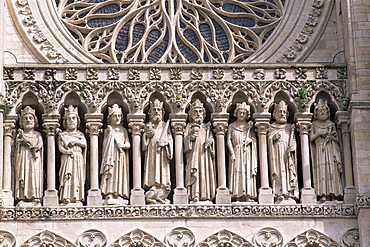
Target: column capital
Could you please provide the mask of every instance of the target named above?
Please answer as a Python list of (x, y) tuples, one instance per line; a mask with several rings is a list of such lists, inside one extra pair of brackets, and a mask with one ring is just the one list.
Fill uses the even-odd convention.
[(183, 135), (186, 124), (187, 114), (185, 113), (177, 113), (175, 114), (171, 113), (169, 117), (170, 117), (171, 123), (171, 128), (172, 132), (176, 135)]
[(130, 113), (132, 114), (127, 114), (127, 117), (129, 124), (128, 123), (129, 131), (134, 135), (141, 135), (144, 126), (144, 122), (146, 115), (143, 113)]
[(16, 114), (7, 114), (5, 119), (4, 122), (4, 135), (6, 136), (10, 136), (12, 137), (14, 133), (15, 124), (18, 118), (18, 115)]
[(55, 135), (56, 127), (57, 129), (60, 125), (59, 122), (60, 118), (60, 114), (43, 114), (42, 117), (43, 123), (42, 125), (45, 130), (43, 131), (45, 132), (47, 136), (53, 136)]
[(335, 119), (338, 126), (342, 131), (343, 132), (349, 132), (350, 117), (349, 112), (345, 111), (337, 111), (335, 115)]
[(86, 115), (85, 113), (86, 127), (87, 127), (86, 132), (90, 134), (90, 136), (96, 135), (98, 136), (102, 131), (101, 127), (103, 126), (102, 122), (103, 118), (103, 114), (99, 113), (87, 113)]
[(301, 135), (302, 134), (308, 134), (310, 131), (312, 123), (311, 124), (313, 114), (308, 112), (303, 112), (305, 113), (296, 113), (294, 117), (294, 120), (297, 124), (298, 129)]
[(257, 130), (258, 134), (266, 135), (268, 130), (269, 130), (270, 125), (271, 113), (267, 113), (263, 112), (264, 113), (254, 113), (253, 115), (253, 119), (255, 122), (256, 132)]
[(224, 135), (227, 131), (228, 122), (229, 118), (229, 113), (214, 113), (210, 115), (213, 122), (213, 129), (217, 136), (218, 135)]

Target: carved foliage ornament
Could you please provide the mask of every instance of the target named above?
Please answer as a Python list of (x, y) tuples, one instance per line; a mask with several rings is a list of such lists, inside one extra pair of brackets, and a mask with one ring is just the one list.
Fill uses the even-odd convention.
[(35, 235), (22, 244), (21, 247), (40, 247), (38, 246), (45, 247), (75, 247), (75, 245), (62, 237), (57, 235), (52, 232), (46, 230), (42, 232), (36, 235)]
[(286, 244), (286, 247), (297, 247), (301, 246), (312, 247), (340, 247), (341, 245), (329, 237), (322, 233), (316, 230), (312, 229), (300, 234)]
[(116, 241), (112, 244), (112, 247), (165, 247), (165, 245), (151, 235), (139, 229), (136, 229), (121, 237)]
[(275, 229), (270, 227), (266, 227), (258, 231), (258, 233), (256, 234), (254, 239), (257, 246), (260, 247), (282, 247), (283, 243), (283, 239), (282, 235), (279, 231)]
[(165, 239), (165, 243), (170, 247), (194, 247), (195, 245), (195, 236), (192, 231), (186, 228), (182, 227), (179, 227), (174, 229), (167, 235)]
[(97, 230), (89, 230), (87, 231), (86, 231), (79, 236), (77, 242), (79, 247), (104, 247), (107, 245), (107, 241), (106, 237), (101, 231)]
[(118, 0), (96, 1), (61, 0), (57, 2), (61, 20), (84, 49), (102, 61), (110, 63), (188, 63), (202, 62), (219, 63), (229, 63), (242, 62), (256, 52), (268, 38), (280, 21), (284, 11), (284, 0), (254, 1), (228, 0), (224, 1), (212, 0), (203, 1), (185, 0)]
[(0, 230), (0, 247), (15, 247), (16, 241), (15, 237), (10, 233), (6, 231)]
[(201, 247), (253, 247), (253, 244), (252, 244), (248, 241), (240, 236), (227, 230), (221, 230), (221, 231), (210, 236), (199, 244), (198, 246)]

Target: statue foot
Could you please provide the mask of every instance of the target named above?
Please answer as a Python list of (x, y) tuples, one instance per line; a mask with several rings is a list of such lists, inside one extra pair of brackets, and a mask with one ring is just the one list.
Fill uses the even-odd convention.
[(154, 199), (148, 199), (146, 200), (148, 204), (155, 204), (158, 202)]
[(194, 202), (198, 202), (199, 201), (199, 197), (194, 197), (192, 201)]
[(34, 197), (33, 202), (38, 203), (40, 202), (40, 199), (39, 198), (35, 198)]
[(327, 202), (325, 201), (327, 200), (326, 196), (322, 196), (322, 198), (318, 201), (321, 203)]
[(65, 204), (67, 204), (71, 202), (70, 199), (64, 199), (63, 202)]

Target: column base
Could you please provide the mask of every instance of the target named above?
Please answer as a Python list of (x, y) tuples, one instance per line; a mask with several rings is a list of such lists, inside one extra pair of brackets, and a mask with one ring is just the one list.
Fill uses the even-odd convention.
[(231, 204), (231, 197), (230, 192), (228, 188), (217, 188), (216, 193), (216, 204)]
[(59, 206), (58, 190), (47, 190), (44, 192), (45, 194), (43, 198), (43, 206)]
[(274, 204), (274, 197), (272, 193), (272, 189), (270, 188), (261, 188), (259, 189), (258, 202), (260, 204)]
[(130, 201), (130, 205), (140, 206), (141, 205), (145, 205), (145, 199), (144, 190), (140, 188), (136, 189), (135, 188), (131, 190)]
[(187, 189), (185, 188), (175, 188), (174, 191), (173, 200), (173, 204), (189, 204), (188, 194), (187, 193)]
[(300, 200), (302, 204), (316, 204), (317, 202), (315, 191), (313, 188), (304, 188), (302, 189), (301, 190), (301, 196)]
[(352, 204), (355, 202), (356, 196), (356, 190), (354, 186), (346, 186), (344, 190), (344, 199), (343, 199), (345, 203)]
[(87, 201), (87, 205), (90, 206), (102, 206), (102, 199), (101, 190), (99, 189), (90, 189), (88, 192)]
[(5, 206), (14, 206), (14, 199), (12, 191), (2, 191), (2, 205)]

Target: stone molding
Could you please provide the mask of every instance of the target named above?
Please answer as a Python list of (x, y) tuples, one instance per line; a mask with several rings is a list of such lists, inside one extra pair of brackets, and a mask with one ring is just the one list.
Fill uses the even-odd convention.
[(329, 204), (325, 205), (248, 205), (244, 206), (232, 205), (224, 205), (220, 206), (216, 205), (208, 206), (184, 205), (151, 206), (125, 206), (103, 207), (88, 207), (90, 206), (53, 208), (45, 207), (24, 208), (14, 207), (4, 207), (0, 209), (0, 219), (5, 221), (22, 220), (62, 220), (117, 219), (131, 219), (146, 218), (150, 219), (173, 218), (222, 218), (226, 217), (233, 218), (252, 218), (256, 217), (279, 218), (298, 218), (305, 217), (309, 218), (316, 217), (335, 217), (354, 218), (355, 214), (353, 205), (339, 204)]
[[(181, 80), (171, 81), (172, 76), (169, 68), (165, 66), (156, 66), (157, 73), (161, 72), (162, 81), (151, 80), (152, 66), (137, 67), (128, 69), (123, 67), (116, 67), (120, 80), (109, 80), (110, 70), (108, 66), (93, 66), (89, 67), (79, 66), (72, 68), (75, 76), (70, 80), (64, 80), (71, 77), (71, 67), (63, 66), (52, 66), (48, 68), (34, 66), (16, 67), (5, 67), (6, 74), (14, 73), (5, 81), (7, 85), (6, 102), (12, 114), (22, 101), (22, 96), (29, 92), (34, 93), (41, 103), (46, 111), (55, 112), (63, 103), (66, 96), (71, 92), (77, 93), (90, 112), (99, 112), (108, 96), (114, 92), (121, 94), (125, 104), (131, 105), (132, 112), (139, 112), (143, 110), (143, 106), (148, 102), (152, 93), (157, 92), (163, 95), (172, 108), (172, 113), (181, 113), (185, 110), (195, 92), (200, 92), (208, 97), (214, 113), (225, 113), (232, 102), (233, 95), (238, 92), (243, 92), (257, 112), (267, 112), (274, 99), (275, 93), (282, 92), (288, 96), (297, 111), (308, 112), (318, 92), (323, 91), (330, 95), (332, 101), (336, 106), (338, 110), (347, 110), (349, 99), (347, 88), (347, 80), (337, 78), (337, 69), (343, 68), (343, 65), (326, 66), (318, 64), (307, 64), (301, 67), (297, 65), (300, 71), (304, 70), (304, 79), (297, 79), (298, 72), (296, 67), (282, 67), (278, 64), (274, 67), (260, 65), (246, 66), (232, 66), (223, 69), (224, 73), (222, 81), (213, 79), (213, 73), (218, 68), (202, 67), (202, 80), (192, 80), (194, 68), (183, 66)], [(266, 75), (264, 80), (253, 78), (255, 67), (263, 68)], [(316, 68), (325, 68), (330, 79), (317, 79)], [(277, 66), (286, 70), (285, 79), (277, 79), (275, 72)], [(243, 69), (245, 78), (235, 80), (235, 69)], [(51, 80), (47, 80), (41, 75), (49, 74), (51, 69), (55, 69)], [(139, 77), (131, 80), (134, 69)], [(91, 79), (91, 71), (95, 71), (93, 79)]]
[(370, 195), (368, 194), (364, 194), (366, 195), (357, 195), (357, 198), (356, 196), (354, 207), (356, 215), (357, 215), (360, 208), (370, 208)]

